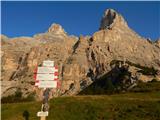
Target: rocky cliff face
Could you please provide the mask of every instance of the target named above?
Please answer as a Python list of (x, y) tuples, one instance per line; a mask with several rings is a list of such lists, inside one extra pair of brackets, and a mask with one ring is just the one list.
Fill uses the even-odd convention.
[[(159, 41), (153, 43), (141, 37), (128, 27), (127, 23), (122, 16), (112, 9), (109, 9), (105, 11), (100, 24), (100, 30), (96, 32), (91, 37), (85, 36), (87, 37), (81, 36), (80, 38), (73, 36), (68, 35), (61, 26), (57, 24), (53, 24), (46, 33), (37, 34), (32, 37), (9, 38), (5, 37), (7, 36), (1, 35), (2, 52), (1, 50), (2, 62), (2, 78), (1, 76), (2, 84), (2, 97), (14, 94), (17, 89), (20, 89), (22, 92), (24, 97), (28, 96), (31, 92), (36, 92), (37, 100), (41, 95), (41, 90), (35, 87), (34, 86), (33, 72), (35, 67), (42, 64), (43, 60), (49, 59), (55, 61), (55, 65), (57, 65), (59, 69), (59, 78), (61, 82), (61, 88), (58, 90), (53, 90), (55, 95), (73, 95), (77, 94), (95, 81), (100, 77), (112, 70), (114, 64), (110, 64), (116, 61), (123, 61), (119, 64), (121, 67), (121, 63), (128, 64), (130, 70), (133, 76), (135, 76), (140, 73), (139, 80), (147, 81), (155, 78), (160, 80), (160, 74), (159, 76), (160, 66), (160, 52)], [(151, 74), (147, 75), (140, 71), (145, 67), (148, 68), (153, 68), (157, 72), (153, 75)]]

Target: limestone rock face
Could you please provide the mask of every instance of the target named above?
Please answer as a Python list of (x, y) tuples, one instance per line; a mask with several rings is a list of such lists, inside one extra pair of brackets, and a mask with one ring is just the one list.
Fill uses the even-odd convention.
[(155, 40), (155, 45), (160, 48), (160, 37), (156, 42)]
[(8, 43), (9, 38), (8, 37), (4, 35), (0, 35), (1, 41), (1, 45), (9, 44)]
[[(2, 59), (2, 97), (7, 96), (13, 94), (19, 88), (22, 92), (25, 98), (29, 93), (36, 92), (36, 96), (37, 100), (41, 98), (41, 90), (33, 86), (35, 81), (34, 82), (33, 76), (35, 67), (41, 65), (44, 60), (51, 60), (55, 61), (55, 65), (58, 66), (59, 72), (59, 79), (61, 82), (61, 87), (57, 90), (53, 90), (54, 96), (69, 95), (75, 95), (97, 80), (105, 74), (112, 70), (112, 66), (111, 63), (116, 60), (121, 61), (129, 62), (135, 65), (135, 66), (130, 67), (130, 71), (135, 77), (143, 67), (138, 68), (137, 66), (144, 66), (150, 68), (152, 67), (160, 72), (160, 52), (159, 41), (154, 43), (146, 41), (148, 40), (141, 37), (132, 30), (128, 26), (126, 22), (122, 16), (112, 9), (109, 9), (105, 11), (100, 24), (100, 30), (96, 32), (91, 36), (83, 36), (77, 37), (68, 35), (60, 25), (54, 24), (49, 28), (47, 32), (34, 35), (32, 38), (30, 37), (8, 38), (3, 36), (1, 37), (2, 41), (2, 49), (1, 53)], [(146, 75), (142, 75), (139, 77), (143, 82), (143, 80), (147, 81), (148, 78), (154, 78), (150, 75), (147, 79)], [(156, 78), (160, 78), (160, 74), (156, 74)]]

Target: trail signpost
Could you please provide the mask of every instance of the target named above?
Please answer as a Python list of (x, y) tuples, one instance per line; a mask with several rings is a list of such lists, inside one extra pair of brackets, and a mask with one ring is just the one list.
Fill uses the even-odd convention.
[(39, 67), (38, 66), (35, 70), (34, 76), (35, 82), (35, 86), (39, 88), (43, 88), (44, 89), (43, 94), (43, 101), (41, 109), (41, 111), (37, 113), (37, 116), (40, 117), (40, 120), (46, 120), (46, 116), (47, 117), (49, 113), (48, 111), (49, 107), (48, 102), (50, 89), (55, 88), (55, 89), (57, 88), (59, 84), (58, 77), (58, 69), (55, 65), (54, 67), (54, 61), (52, 61), (46, 60), (48, 61), (43, 61), (43, 66)]

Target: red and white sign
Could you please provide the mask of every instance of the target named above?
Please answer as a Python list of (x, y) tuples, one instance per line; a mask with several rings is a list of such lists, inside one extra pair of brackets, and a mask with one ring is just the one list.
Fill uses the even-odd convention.
[(55, 72), (55, 68), (53, 67), (38, 67), (37, 72), (38, 73), (54, 73)]
[(53, 67), (54, 65), (54, 61), (46, 60), (48, 61), (43, 61), (43, 66), (49, 67)]
[(36, 80), (40, 80), (38, 81), (42, 80), (46, 80), (53, 81), (53, 80), (58, 78), (58, 76), (56, 76), (53, 74), (37, 74), (36, 79)]
[(46, 81), (38, 81), (36, 82), (36, 86), (38, 86), (40, 88), (57, 88), (57, 83), (59, 82), (55, 81), (48, 81), (44, 80)]
[(37, 67), (34, 72), (35, 73), (34, 76), (35, 81), (36, 79), (35, 86), (38, 86), (40, 88), (56, 88), (58, 87), (59, 89), (60, 85), (60, 84), (58, 80), (58, 67), (55, 66), (54, 68), (54, 61), (43, 61), (43, 67)]
[[(60, 88), (61, 85), (61, 82), (60, 81), (57, 81), (57, 88)], [(41, 81), (35, 81), (35, 86), (37, 86), (38, 87), (39, 86), (39, 82), (41, 82)], [(43, 82), (43, 81), (42, 82)]]
[(34, 71), (35, 75), (37, 73), (41, 73), (39, 74), (44, 73), (44, 74), (47, 73), (45, 74), (49, 73), (53, 73), (58, 72), (58, 67), (37, 67)]

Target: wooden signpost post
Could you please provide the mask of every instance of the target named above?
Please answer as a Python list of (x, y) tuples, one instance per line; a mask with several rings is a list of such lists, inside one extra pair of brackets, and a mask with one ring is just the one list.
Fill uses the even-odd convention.
[(58, 68), (54, 66), (54, 61), (52, 61), (46, 60), (48, 61), (43, 61), (43, 66), (37, 68), (35, 71), (34, 77), (36, 81), (35, 84), (35, 86), (39, 88), (43, 88), (44, 89), (43, 94), (43, 101), (41, 109), (41, 111), (37, 112), (37, 116), (40, 117), (40, 120), (46, 120), (46, 116), (47, 117), (49, 113), (48, 111), (49, 107), (48, 102), (50, 89), (55, 88), (57, 88), (59, 80), (58, 82)]

